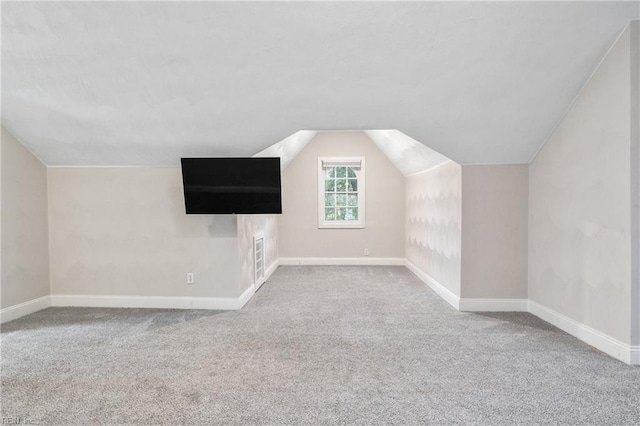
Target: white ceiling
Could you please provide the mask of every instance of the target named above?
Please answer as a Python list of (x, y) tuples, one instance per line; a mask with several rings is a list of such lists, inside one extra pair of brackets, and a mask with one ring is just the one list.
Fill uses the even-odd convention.
[[(432, 168), (451, 160), (417, 141), (396, 130), (369, 130), (363, 132), (383, 153), (401, 173), (405, 176)], [(284, 170), (293, 160), (309, 143), (320, 132), (312, 131), (299, 131), (254, 155), (254, 157), (279, 157), (281, 161), (281, 169)]]
[(387, 157), (402, 174), (406, 176), (433, 168), (451, 160), (421, 143), (396, 130), (372, 130), (364, 132)]
[(3, 125), (50, 165), (177, 165), (180, 156), (252, 155), (300, 130), (397, 129), (460, 163), (528, 163), (628, 21), (640, 18), (639, 2), (428, 2), (357, 2), (349, 3), (257, 2), (54, 2), (50, 3), (2, 2), (2, 81)]
[(299, 131), (274, 144), (254, 155), (254, 157), (279, 157), (281, 170), (284, 170), (291, 162), (306, 146), (318, 133), (314, 131)]

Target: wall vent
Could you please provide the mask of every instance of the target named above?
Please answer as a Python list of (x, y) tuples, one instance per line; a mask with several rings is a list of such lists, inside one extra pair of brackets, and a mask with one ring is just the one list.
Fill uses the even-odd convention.
[(264, 282), (264, 277), (265, 273), (264, 270), (265, 266), (264, 257), (264, 236), (261, 234), (257, 234), (253, 236), (254, 240), (254, 282), (257, 290)]

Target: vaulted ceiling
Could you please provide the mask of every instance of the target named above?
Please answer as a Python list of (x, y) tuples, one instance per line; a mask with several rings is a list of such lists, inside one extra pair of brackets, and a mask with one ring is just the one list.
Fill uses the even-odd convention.
[(396, 129), (460, 163), (527, 163), (543, 143), (629, 20), (640, 18), (639, 2), (360, 2), (338, 3), (316, 2), (2, 2), (2, 124), (50, 165), (177, 165), (181, 156), (252, 155), (300, 130)]
[[(368, 130), (363, 133), (374, 143), (399, 171), (405, 176), (424, 171), (450, 161), (450, 159), (421, 143), (396, 130)], [(281, 161), (281, 169), (284, 170), (318, 133), (323, 132), (309, 131), (299, 131), (255, 154), (254, 157), (279, 157)]]

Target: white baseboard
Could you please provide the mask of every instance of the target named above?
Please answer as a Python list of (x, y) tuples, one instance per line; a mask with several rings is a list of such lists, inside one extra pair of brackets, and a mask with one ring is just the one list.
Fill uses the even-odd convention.
[(405, 266), (443, 299), (457, 310), (461, 309), (460, 308), (460, 298), (448, 289), (443, 285), (431, 277), (426, 273), (413, 264), (409, 261), (405, 259)]
[(288, 266), (299, 265), (314, 265), (318, 266), (331, 265), (368, 266), (381, 265), (401, 266), (405, 265), (405, 258), (391, 258), (369, 257), (353, 257), (349, 258), (345, 257), (333, 257), (329, 258), (311, 257), (291, 257), (289, 258), (279, 258), (279, 264)]
[(252, 298), (255, 293), (270, 277), (275, 271), (279, 265), (279, 258), (266, 269), (264, 278), (259, 283), (255, 283), (250, 286), (238, 299), (239, 303), (239, 309), (245, 306), (248, 301)]
[(269, 267), (268, 266), (265, 273), (265, 277), (264, 281), (268, 280), (273, 273), (277, 269), (280, 264), (280, 259), (278, 259), (272, 263)]
[(47, 308), (51, 306), (51, 301), (50, 296), (43, 296), (35, 299), (5, 308), (0, 311), (0, 323), (4, 323), (38, 311)]
[(51, 297), (51, 306), (62, 307), (62, 306), (73, 307), (97, 307), (120, 308), (147, 308), (170, 309), (198, 309), (221, 310), (236, 310), (241, 308), (240, 298), (228, 297), (176, 297), (154, 296), (98, 295), (75, 295), (53, 294)]
[(628, 364), (632, 363), (639, 364), (638, 356), (640, 355), (640, 348), (628, 345), (603, 333), (551, 309), (529, 299), (529, 312), (536, 316), (581, 340), (586, 343), (615, 358)]
[(266, 269), (264, 278), (263, 279), (256, 287), (256, 291), (268, 280), (278, 267), (280, 264), (280, 259), (278, 259), (275, 261)]
[[(609, 355), (627, 364), (640, 365), (640, 346), (631, 346), (538, 303), (527, 299), (486, 299), (460, 298), (441, 284), (407, 260), (399, 258), (280, 258), (266, 269), (264, 283), (280, 265), (404, 265), (443, 299), (456, 309), (463, 311), (506, 311), (529, 312), (536, 316)], [(0, 323), (4, 323), (52, 306), (135, 308), (185, 309), (240, 310), (251, 298), (257, 289), (253, 284), (240, 297), (180, 297), (146, 296), (64, 295), (56, 294), (42, 297), (0, 310)]]
[(461, 298), (459, 308), (460, 311), (473, 312), (528, 312), (528, 299), (502, 299), (468, 298)]
[(252, 298), (255, 293), (256, 289), (256, 284), (251, 284), (237, 299), (239, 307), (234, 309), (240, 309)]
[(640, 365), (640, 346), (631, 346), (630, 351), (630, 364), (633, 365)]
[[(169, 309), (193, 309), (216, 310), (239, 310), (249, 301), (256, 291), (256, 287), (253, 284), (238, 297), (183, 297), (161, 296), (137, 296), (115, 295), (76, 295), (54, 294), (50, 297), (50, 306), (61, 307), (94, 307), (117, 308), (146, 308)], [(265, 282), (278, 267), (278, 260), (266, 270)]]

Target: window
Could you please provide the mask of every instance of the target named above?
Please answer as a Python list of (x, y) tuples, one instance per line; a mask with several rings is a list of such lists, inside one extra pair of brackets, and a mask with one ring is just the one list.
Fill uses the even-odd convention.
[(318, 162), (318, 211), (319, 217), (318, 228), (365, 228), (364, 171), (365, 163), (363, 157), (351, 157), (339, 158), (319, 157)]

